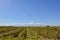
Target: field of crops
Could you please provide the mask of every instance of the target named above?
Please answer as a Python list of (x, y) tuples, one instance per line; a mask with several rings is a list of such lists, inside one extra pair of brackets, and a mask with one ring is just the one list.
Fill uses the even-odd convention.
[(59, 40), (60, 38), (60, 27), (0, 27), (0, 40)]

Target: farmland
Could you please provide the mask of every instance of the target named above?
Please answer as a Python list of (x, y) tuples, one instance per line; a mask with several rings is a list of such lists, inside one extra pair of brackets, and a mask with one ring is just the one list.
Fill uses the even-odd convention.
[(7, 26), (7, 27), (5, 26), (1, 26), (0, 29), (0, 40), (56, 40), (60, 39), (60, 27), (19, 27)]

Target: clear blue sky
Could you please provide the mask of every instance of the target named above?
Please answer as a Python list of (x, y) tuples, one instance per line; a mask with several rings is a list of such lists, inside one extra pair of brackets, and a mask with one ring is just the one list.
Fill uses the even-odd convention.
[(8, 25), (13, 24), (16, 25), (14, 24), (28, 23), (38, 23), (45, 24), (56, 25), (60, 25), (60, 0), (0, 0), (0, 25), (7, 24)]

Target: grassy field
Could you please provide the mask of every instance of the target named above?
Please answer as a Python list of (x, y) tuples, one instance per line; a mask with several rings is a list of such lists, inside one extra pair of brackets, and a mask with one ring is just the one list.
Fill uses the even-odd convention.
[(0, 27), (0, 40), (59, 40), (60, 38), (60, 27), (19, 27), (7, 26), (8, 27), (4, 26), (2, 27)]

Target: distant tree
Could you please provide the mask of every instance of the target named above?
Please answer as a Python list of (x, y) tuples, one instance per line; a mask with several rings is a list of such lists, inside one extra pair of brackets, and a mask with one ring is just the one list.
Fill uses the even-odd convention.
[(49, 25), (45, 26), (48, 27), (49, 27)]

